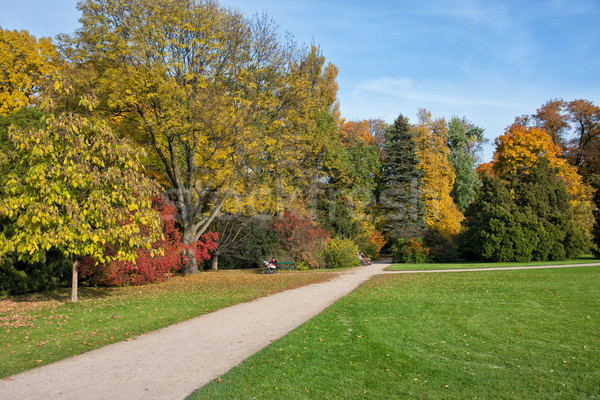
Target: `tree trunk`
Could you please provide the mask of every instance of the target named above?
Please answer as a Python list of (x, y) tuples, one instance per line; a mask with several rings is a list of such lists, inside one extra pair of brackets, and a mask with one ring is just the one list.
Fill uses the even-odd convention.
[(78, 302), (78, 273), (79, 261), (74, 261), (72, 267), (72, 285), (71, 298), (71, 302), (75, 302), (74, 303)]
[(184, 227), (183, 238), (182, 242), (185, 247), (183, 254), (185, 258), (183, 267), (182, 271), (184, 275), (199, 274), (200, 272), (198, 268), (196, 256), (195, 251), (195, 242), (194, 235), (191, 229)]
[(211, 270), (214, 271), (218, 271), (218, 252), (216, 252), (213, 256), (211, 262)]
[(186, 259), (183, 267), (183, 271), (184, 275), (199, 274), (200, 272), (198, 268), (196, 257), (194, 249), (187, 248), (183, 252), (183, 254)]

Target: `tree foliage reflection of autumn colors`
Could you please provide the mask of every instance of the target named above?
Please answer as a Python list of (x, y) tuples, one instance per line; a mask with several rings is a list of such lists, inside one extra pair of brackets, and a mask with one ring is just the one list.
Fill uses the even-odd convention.
[[(464, 117), (438, 118), (422, 108), (414, 125), (401, 114), (391, 126), (381, 120), (346, 121), (340, 114), (336, 66), (328, 62), (317, 45), (300, 46), (265, 15), (250, 17), (211, 0), (81, 0), (81, 26), (71, 35), (58, 36), (56, 49), (50, 39), (35, 39), (26, 32), (0, 31), (0, 63), (15, 67), (2, 69), (0, 104), (3, 170), (1, 196), (3, 275), (14, 274), (14, 256), (28, 262), (43, 260), (46, 254), (58, 250), (73, 262), (75, 272), (81, 259), (88, 284), (138, 284), (159, 280), (177, 271), (192, 275), (209, 268), (254, 267), (273, 256), (314, 268), (337, 266), (341, 260), (357, 260), (356, 251), (372, 258), (391, 248), (404, 259), (446, 260), (458, 257), (493, 259), (558, 258), (586, 250), (595, 223), (592, 182), (600, 169), (600, 109), (588, 100), (551, 99), (533, 114), (521, 116), (497, 139), (493, 161), (476, 168), (484, 131)], [(556, 229), (567, 231), (573, 245), (528, 252), (521, 244), (566, 239)], [(46, 122), (31, 131), (19, 114), (25, 108)], [(548, 215), (567, 203), (569, 208), (553, 219)], [(520, 250), (497, 252), (492, 243)], [(458, 245), (468, 238), (469, 247)], [(534, 208), (531, 196), (538, 196)]]

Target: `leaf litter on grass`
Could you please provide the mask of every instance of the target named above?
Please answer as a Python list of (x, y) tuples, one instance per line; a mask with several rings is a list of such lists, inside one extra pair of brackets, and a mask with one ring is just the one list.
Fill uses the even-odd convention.
[(80, 287), (80, 303), (68, 303), (69, 288), (43, 294), (10, 297), (0, 300), (0, 342), (7, 351), (0, 352), (0, 376), (6, 376), (50, 362), (85, 352), (117, 341), (131, 339), (140, 334), (245, 301), (329, 279), (336, 274), (327, 272), (276, 274), (268, 277), (253, 273), (217, 272), (184, 277), (177, 276), (161, 283), (142, 286), (107, 288)]

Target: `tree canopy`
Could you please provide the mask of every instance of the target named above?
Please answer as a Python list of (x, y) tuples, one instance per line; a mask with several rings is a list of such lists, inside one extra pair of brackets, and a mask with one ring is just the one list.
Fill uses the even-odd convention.
[(0, 115), (6, 115), (23, 107), (34, 103), (41, 87), (48, 78), (52, 78), (57, 70), (58, 54), (50, 39), (46, 38), (37, 39), (26, 31), (13, 31), (5, 30), (0, 27), (0, 66), (4, 66), (0, 70)]
[(469, 204), (471, 204), (475, 197), (478, 189), (481, 185), (481, 182), (475, 168), (477, 163), (477, 151), (483, 140), (483, 129), (472, 125), (464, 118), (453, 117), (448, 124), (448, 146), (450, 151), (449, 160), (453, 165), (456, 176), (454, 184), (451, 191), (451, 195), (460, 211), (464, 213)]
[(415, 134), (406, 117), (400, 115), (386, 132), (384, 149), (385, 155), (382, 174), (382, 191), (380, 195), (380, 201), (382, 216), (385, 226), (385, 230), (391, 239), (409, 238), (420, 235), (425, 228), (424, 212), (425, 213), (422, 197), (422, 184), (423, 171), (418, 168), (419, 164)]
[(423, 172), (422, 183), (422, 196), (425, 213), (424, 219), (428, 229), (437, 230), (444, 236), (448, 238), (456, 236), (460, 230), (460, 223), (464, 217), (458, 209), (451, 196), (451, 192), (454, 185), (456, 176), (454, 168), (449, 158), (451, 153), (448, 144), (448, 128), (444, 119), (433, 120), (429, 111), (422, 108), (419, 112), (419, 123), (413, 127), (417, 146), (417, 154), (419, 161), (419, 169)]
[(571, 197), (571, 204), (574, 208), (578, 222), (589, 232), (592, 228), (593, 222), (591, 198), (593, 190), (583, 181), (583, 177), (577, 172), (577, 168), (569, 163), (563, 156), (562, 149), (557, 145), (553, 143), (551, 138), (543, 129), (536, 127), (527, 127), (516, 122), (508, 128), (505, 134), (495, 139), (496, 149), (492, 163), (493, 172), (498, 176), (503, 177), (515, 173), (524, 167), (532, 167), (538, 163), (540, 159), (545, 159), (552, 167), (557, 169), (559, 178), (565, 183), (568, 192)]
[[(302, 173), (301, 155), (307, 153), (315, 143), (309, 140), (314, 129), (316, 110), (324, 108), (324, 103), (333, 103), (337, 86), (332, 86), (337, 70), (332, 67), (325, 68), (315, 49), (301, 52), (291, 40), (280, 37), (273, 23), (266, 16), (249, 20), (238, 12), (227, 9), (212, 1), (175, 0), (86, 0), (79, 4), (82, 26), (73, 37), (65, 41), (65, 55), (73, 64), (75, 71), (63, 76), (75, 77), (64, 86), (75, 86), (69, 93), (82, 93), (96, 100), (117, 129), (135, 139), (150, 152), (149, 162), (175, 201), (181, 215), (184, 245), (198, 240), (221, 210), (234, 211), (253, 202), (252, 207), (276, 209), (275, 196), (261, 196), (257, 199), (245, 198), (246, 194), (279, 190), (285, 192)], [(199, 270), (191, 260), (185, 271), (192, 274)], [(335, 112), (334, 104), (325, 105), (325, 112)]]
[[(8, 153), (6, 162), (21, 162), (24, 167), (24, 172), (13, 174), (6, 184), (5, 194), (0, 203), (0, 215), (14, 221), (15, 231), (0, 233), (0, 254), (15, 253), (33, 261), (44, 260), (47, 251), (57, 249), (73, 261), (74, 288), (72, 301), (77, 301), (76, 278), (78, 261), (84, 256), (91, 256), (101, 262), (116, 259), (134, 260), (136, 248), (148, 248), (160, 235), (160, 219), (151, 206), (151, 198), (156, 192), (156, 186), (141, 174), (142, 169), (139, 152), (115, 137), (105, 124), (91, 122), (79, 116), (67, 114), (56, 119), (48, 118), (46, 128), (26, 131), (15, 128), (10, 130), (9, 138), (14, 144), (14, 151)], [(141, 226), (147, 227), (145, 235), (141, 233)], [(112, 254), (107, 249), (115, 249)]]
[(485, 174), (482, 178), (483, 185), (474, 201), (467, 210), (464, 231), (461, 238), (462, 247), (466, 255), (478, 259), (493, 261), (502, 261), (561, 260), (578, 255), (586, 248), (586, 231), (575, 222), (573, 211), (569, 203), (570, 198), (562, 180), (557, 178), (557, 170), (551, 167), (546, 159), (541, 158), (534, 166), (520, 168), (517, 172), (502, 179)]

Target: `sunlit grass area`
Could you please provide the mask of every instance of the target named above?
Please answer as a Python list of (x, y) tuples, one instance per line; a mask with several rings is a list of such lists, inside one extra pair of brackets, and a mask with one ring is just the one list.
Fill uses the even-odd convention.
[(194, 394), (192, 399), (410, 399), (597, 399), (600, 352), (597, 335), (600, 330), (600, 267), (565, 269), (378, 276), (313, 319)]
[(587, 255), (576, 258), (560, 261), (540, 261), (523, 263), (515, 262), (507, 262), (503, 263), (497, 262), (469, 262), (447, 263), (429, 263), (407, 264), (394, 264), (386, 269), (389, 271), (403, 271), (426, 270), (468, 269), (491, 268), (508, 267), (531, 266), (558, 265), (600, 263), (600, 259), (595, 258), (591, 255)]
[(68, 357), (72, 357), (95, 348), (123, 340), (232, 305), (330, 278), (334, 275), (328, 272), (296, 273), (266, 275), (244, 272), (224, 271), (216, 273), (205, 273), (197, 276), (175, 277), (163, 283), (136, 287), (106, 288), (80, 288), (80, 303), (69, 303), (69, 289), (35, 295), (0, 298), (0, 376), (10, 375)]

